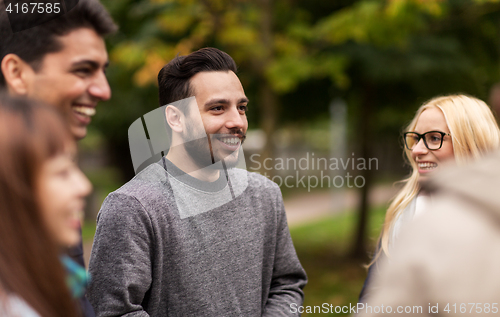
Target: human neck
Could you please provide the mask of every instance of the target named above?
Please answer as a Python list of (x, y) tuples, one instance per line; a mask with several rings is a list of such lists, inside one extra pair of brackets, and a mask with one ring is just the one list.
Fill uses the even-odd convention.
[(203, 168), (197, 165), (190, 155), (183, 150), (179, 149), (175, 149), (171, 148), (169, 152), (167, 153), (166, 158), (181, 170), (186, 173), (195, 178), (202, 181), (209, 182), (213, 182), (218, 180), (221, 172), (217, 169)]

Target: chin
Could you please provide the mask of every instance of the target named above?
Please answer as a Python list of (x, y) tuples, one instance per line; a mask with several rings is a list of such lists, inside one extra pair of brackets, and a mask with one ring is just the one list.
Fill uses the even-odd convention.
[(423, 174), (419, 174), (419, 178), (418, 181), (426, 181), (435, 173), (427, 173)]
[(228, 168), (232, 168), (236, 167), (239, 161), (238, 155), (236, 152), (236, 155), (232, 154), (229, 155), (221, 158), (218, 158), (217, 161), (223, 161), (227, 169)]
[(80, 241), (80, 236), (78, 232), (72, 232), (60, 237), (60, 239), (59, 244), (65, 247), (73, 247), (77, 245)]
[(84, 138), (87, 134), (87, 127), (78, 127), (72, 126), (71, 129), (70, 129), (73, 136), (76, 140), (80, 140)]

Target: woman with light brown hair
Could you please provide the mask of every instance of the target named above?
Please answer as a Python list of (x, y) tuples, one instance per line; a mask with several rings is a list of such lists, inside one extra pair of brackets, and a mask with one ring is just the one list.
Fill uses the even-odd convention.
[(391, 203), (386, 213), (385, 220), (379, 240), (378, 247), (374, 258), (370, 264), (370, 269), (359, 299), (363, 301), (376, 263), (381, 256), (390, 256), (391, 247), (404, 226), (428, 208), (430, 197), (422, 191), (419, 183), (435, 173), (441, 165), (453, 161), (460, 166), (500, 147), (500, 131), (490, 108), (482, 101), (474, 97), (463, 95), (451, 95), (435, 98), (427, 102), (418, 109), (414, 118), (408, 126), (404, 135), (405, 155), (411, 166), (412, 170), (410, 177), (402, 181), (404, 185)]
[(0, 316), (70, 317), (78, 316), (76, 303), (73, 299), (68, 283), (68, 277), (65, 267), (67, 259), (61, 260), (63, 249), (79, 242), (79, 226), (84, 204), (84, 197), (89, 194), (91, 186), (74, 162), (76, 146), (68, 127), (59, 113), (52, 109), (24, 99), (15, 99), (5, 96), (0, 97)]

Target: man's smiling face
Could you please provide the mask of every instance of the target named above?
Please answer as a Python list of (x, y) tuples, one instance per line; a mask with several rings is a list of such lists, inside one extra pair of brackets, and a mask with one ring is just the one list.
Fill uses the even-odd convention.
[(40, 69), (29, 74), (28, 83), (28, 96), (45, 102), (59, 108), (66, 115), (75, 139), (82, 139), (87, 133), (87, 125), (91, 123), (91, 118), (96, 112), (96, 106), (99, 101), (108, 100), (111, 96), (110, 88), (105, 75), (105, 70), (108, 63), (108, 57), (104, 41), (94, 30), (87, 28), (80, 28), (58, 38), (64, 49), (57, 52), (45, 55), (42, 61)]
[[(248, 100), (245, 94), (241, 83), (235, 73), (231, 71), (215, 71), (211, 72), (200, 72), (191, 78), (190, 83), (192, 89), (195, 95), (198, 108), (205, 131), (210, 141), (211, 154), (215, 162), (219, 161), (223, 159), (229, 165), (235, 164), (238, 158), (238, 151), (241, 145), (244, 140), (248, 125), (246, 114)], [(197, 155), (207, 156), (208, 147), (200, 145), (198, 141), (191, 144), (185, 144), (186, 149), (195, 160)], [(198, 131), (186, 131), (187, 135), (199, 134), (199, 130), (193, 126), (188, 126), (188, 130), (198, 130)], [(200, 159), (206, 161), (205, 157)]]

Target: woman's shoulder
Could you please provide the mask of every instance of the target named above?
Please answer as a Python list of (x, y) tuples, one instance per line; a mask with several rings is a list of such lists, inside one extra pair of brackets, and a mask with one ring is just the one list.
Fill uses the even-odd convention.
[(0, 298), (0, 316), (7, 317), (40, 317), (40, 315), (31, 308), (24, 300), (19, 297), (15, 295), (7, 295), (3, 294)]

